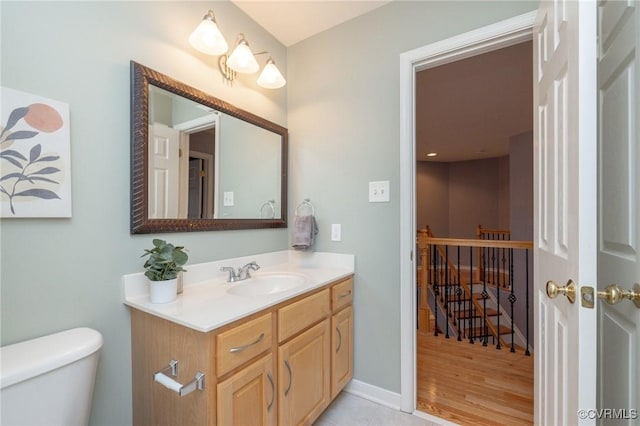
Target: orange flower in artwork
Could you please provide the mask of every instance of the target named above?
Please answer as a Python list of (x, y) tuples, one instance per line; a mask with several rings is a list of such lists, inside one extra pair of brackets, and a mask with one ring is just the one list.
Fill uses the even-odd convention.
[(29, 105), (27, 114), (24, 117), (25, 122), (29, 124), (33, 128), (46, 133), (51, 133), (61, 128), (63, 124), (63, 120), (57, 110), (48, 105), (40, 103), (35, 103), (30, 105)]

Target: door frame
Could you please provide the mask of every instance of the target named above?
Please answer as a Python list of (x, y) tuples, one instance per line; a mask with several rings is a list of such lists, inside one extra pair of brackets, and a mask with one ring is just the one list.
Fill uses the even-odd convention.
[(416, 410), (416, 335), (415, 331), (417, 299), (416, 294), (415, 253), (416, 223), (415, 160), (415, 128), (414, 124), (415, 110), (415, 73), (419, 71), (527, 41), (532, 39), (533, 27), (537, 11), (536, 10), (406, 52), (400, 55), (400, 235), (400, 321), (401, 379), (400, 410), (411, 413)]

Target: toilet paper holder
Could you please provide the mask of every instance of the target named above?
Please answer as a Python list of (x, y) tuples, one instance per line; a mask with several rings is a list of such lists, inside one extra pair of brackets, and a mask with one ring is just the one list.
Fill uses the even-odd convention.
[(153, 380), (176, 392), (181, 396), (184, 396), (192, 392), (197, 389), (198, 390), (203, 391), (205, 386), (204, 377), (204, 373), (199, 371), (195, 374), (195, 378), (190, 382), (183, 385), (167, 375), (167, 373), (176, 378), (178, 374), (178, 361), (172, 359), (166, 367), (154, 373)]

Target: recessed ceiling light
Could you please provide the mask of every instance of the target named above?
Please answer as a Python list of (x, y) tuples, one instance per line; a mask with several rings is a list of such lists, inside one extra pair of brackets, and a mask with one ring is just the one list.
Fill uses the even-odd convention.
[(431, 152), (427, 154), (427, 157), (433, 157), (437, 156), (437, 153), (433, 152)]

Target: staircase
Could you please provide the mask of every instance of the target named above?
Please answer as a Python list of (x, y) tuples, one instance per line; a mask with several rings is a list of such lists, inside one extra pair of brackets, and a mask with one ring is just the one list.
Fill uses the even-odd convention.
[[(428, 227), (418, 232), (418, 244), (420, 255), (420, 267), (418, 276), (419, 298), (418, 327), (423, 331), (433, 331), (435, 335), (442, 334), (447, 338), (455, 338), (460, 341), (467, 340), (471, 343), (494, 344), (498, 350), (507, 347), (513, 352), (520, 350), (529, 355), (531, 350), (528, 319), (529, 312), (528, 297), (523, 301), (519, 301), (514, 287), (513, 258), (516, 250), (521, 251), (527, 257), (531, 242), (516, 242), (501, 240), (486, 240), (437, 239), (433, 237)], [(524, 332), (519, 329), (513, 320), (515, 306), (520, 306), (526, 302), (527, 319)], [(468, 261), (468, 266), (461, 265), (462, 260)], [(496, 252), (501, 256), (496, 263)], [(478, 265), (474, 265), (474, 259), (479, 260)], [(527, 279), (527, 295), (529, 284)]]

